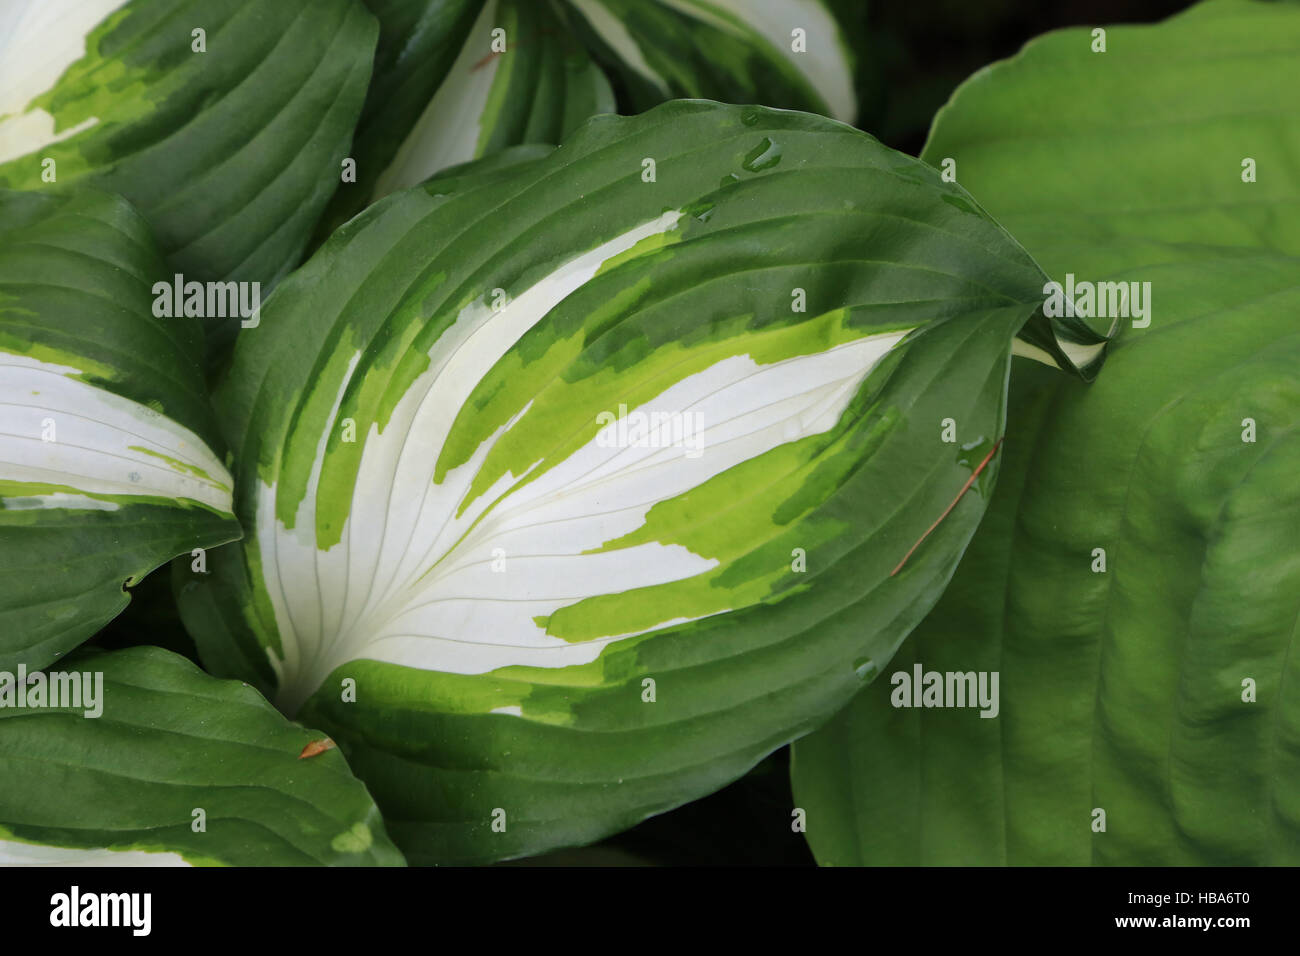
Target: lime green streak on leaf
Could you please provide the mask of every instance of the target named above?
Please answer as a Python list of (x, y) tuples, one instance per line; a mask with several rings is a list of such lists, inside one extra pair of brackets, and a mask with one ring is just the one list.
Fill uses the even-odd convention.
[(571, 641), (583, 641), (662, 626), (668, 619), (700, 617), (796, 594), (803, 590), (803, 576), (792, 569), (793, 549), (800, 548), (815, 567), (818, 548), (833, 544), (850, 526), (846, 520), (808, 516), (832, 497), (864, 455), (877, 446), (897, 421), (896, 413), (852, 421), (852, 406), (832, 431), (783, 444), (726, 471), (682, 495), (653, 505), (642, 527), (595, 550), (610, 551), (653, 543), (681, 546), (695, 554), (718, 562), (716, 569), (679, 581), (584, 599), (554, 612), (545, 623), (549, 634)]
[[(76, 369), (77, 371), (68, 373), (66, 377), (93, 385), (102, 382), (112, 381), (119, 377), (119, 373), (111, 367), (76, 354), (49, 347), (42, 344), (23, 340), (0, 330), (0, 352), (25, 356), (47, 364)], [(5, 310), (8, 315), (14, 314), (12, 310)]]
[[(139, 504), (155, 506), (164, 501), (169, 507), (198, 509), (225, 518), (229, 514), (189, 498), (161, 498), (157, 496), (139, 495), (108, 494), (92, 492), (67, 485), (37, 482), (25, 482), (0, 478), (0, 498), (38, 497), (55, 494), (69, 494), (124, 505)], [(4, 520), (11, 523), (16, 519), (39, 523), (39, 509), (8, 509)], [(72, 505), (69, 510), (77, 510)]]
[(348, 830), (335, 836), (331, 842), (331, 848), (340, 853), (361, 853), (369, 849), (373, 841), (373, 837), (369, 828), (364, 822), (358, 821)]
[(682, 237), (680, 225), (673, 229), (654, 233), (641, 239), (631, 247), (611, 257), (602, 263), (594, 276), (599, 277), (615, 269), (624, 264), (647, 254), (658, 252), (680, 241)]
[(157, 451), (143, 446), (128, 446), (128, 450), (139, 452), (161, 460), (166, 463), (175, 470), (192, 475), (205, 481), (218, 488), (229, 491), (229, 486), (215, 480), (202, 468), (189, 464)]
[[(526, 366), (505, 383), (491, 375), (479, 386), (497, 389), (490, 402), (501, 404), (489, 412), (489, 421), (506, 420), (529, 402), (533, 402), (516, 426), (500, 438), (486, 459), (460, 507), (462, 511), (507, 473), (519, 476), (532, 469), (527, 479), (515, 485), (512, 491), (532, 481), (594, 439), (601, 426), (597, 416), (602, 412), (617, 413), (621, 404), (635, 410), (674, 385), (731, 357), (747, 355), (761, 366), (813, 354), (883, 331), (850, 326), (848, 310), (839, 309), (805, 321), (752, 332), (753, 315), (742, 315), (714, 324), (707, 337), (694, 344), (675, 341), (654, 350), (640, 340), (630, 344), (636, 355), (601, 364), (579, 380), (554, 379), (538, 392), (536, 382), (553, 378), (556, 356), (551, 356), (540, 371)], [(470, 402), (466, 405), (451, 433), (454, 437), (461, 429), (480, 436), (486, 427), (473, 421), (480, 412)], [(566, 357), (581, 354), (577, 335), (555, 344)]]
[[(133, 13), (134, 5), (127, 4), (100, 23), (86, 36), (86, 54), (67, 68), (54, 86), (29, 104), (29, 108), (42, 109), (54, 117), (56, 134), (93, 119), (100, 121), (84, 133), (149, 116), (178, 83), (177, 75), (155, 65), (148, 68), (130, 64), (121, 56), (105, 56), (102, 48), (105, 40)], [(103, 160), (92, 150), (84, 150), (78, 141), (85, 134), (80, 134), (44, 147), (41, 152), (56, 159), (60, 183), (74, 180), (98, 167)], [(190, 55), (188, 34), (178, 30), (178, 47)], [(4, 164), (0, 169), (0, 182), (7, 178)], [(13, 163), (24, 162), (21, 157)]]
[[(395, 329), (376, 355), (374, 346), (363, 357), (348, 386), (328, 438), (317, 491), (315, 531), (318, 549), (326, 550), (339, 542), (349, 513), (366, 441), (374, 425), (381, 433), (397, 405), (430, 366), (429, 355), (410, 349), (423, 328), (418, 309), (410, 305), (388, 328)], [(350, 419), (355, 425), (355, 441), (344, 441), (344, 423)]]
[[(558, 376), (580, 356), (584, 343), (582, 329), (566, 337), (559, 337), (550, 331), (536, 330), (515, 345), (484, 378), (462, 410), (445, 443), (437, 464), (433, 480), (439, 483), (443, 481), (448, 471), (467, 462), (486, 438), (500, 428), (533, 398), (534, 382), (548, 380)], [(646, 278), (622, 288), (590, 316), (590, 323), (599, 327), (632, 309), (650, 290), (650, 280)], [(466, 505), (481, 491), (471, 488)]]

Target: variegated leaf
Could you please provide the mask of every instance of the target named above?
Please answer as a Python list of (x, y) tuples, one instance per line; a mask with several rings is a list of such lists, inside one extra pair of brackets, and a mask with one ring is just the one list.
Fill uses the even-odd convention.
[(198, 280), (227, 278), (272, 283), (295, 265), (318, 217), (340, 181), (342, 160), (364, 98), (377, 26), (358, 0), (8, 0), (0, 18), (0, 189), (48, 190), (88, 182), (125, 195), (146, 216), (171, 267)]
[(810, 110), (852, 123), (858, 109), (852, 82), (852, 56), (832, 13), (821, 0), (568, 0), (593, 38), (595, 47), (612, 63), (628, 85), (634, 104), (643, 109), (673, 97), (703, 97), (734, 102), (759, 102), (769, 106)]
[(832, 713), (893, 650), (938, 596), (979, 517), (995, 467), (1013, 336), (1039, 310), (1044, 276), (1000, 228), (932, 170), (833, 120), (792, 112), (677, 101), (634, 119), (598, 117), (548, 156), (517, 152), (389, 197), (347, 225), (270, 298), (260, 327), (244, 331), (218, 401), (240, 466), (237, 509), (251, 536), (243, 547), (221, 549), (207, 578), (177, 568), (183, 612), (210, 667), (256, 681), (287, 708), (331, 733), (376, 795), (394, 836), (415, 860), (453, 862), (509, 857), (594, 838), (712, 790)]
[(379, 0), (373, 4), (382, 28), (376, 75), (357, 135), (357, 181), (342, 188), (330, 221), (341, 222), (373, 200), (422, 181), (444, 168), (481, 158), (509, 146), (527, 143), (554, 143), (592, 115), (615, 111), (614, 97), (605, 76), (571, 35), (551, 4), (534, 0)]
[(129, 866), (402, 865), (402, 857), (387, 837), (375, 803), (325, 736), (290, 723), (251, 687), (210, 677), (181, 656), (151, 646), (114, 651), (82, 650), (60, 662), (57, 670), (27, 675), (0, 671), (0, 866)]
[(167, 273), (141, 216), (122, 199), (93, 191), (64, 197), (0, 190), (0, 582), (0, 669), (45, 666), (95, 632), (129, 603), (125, 587), (177, 554), (205, 549), (239, 537), (232, 509), (232, 479), (212, 447), (220, 447), (204, 387), (201, 366), (202, 335), (193, 317), (155, 318), (151, 287)]
[(848, 54), (836, 22), (820, 0), (766, 0), (760, 3), (712, 0), (368, 0), (382, 27), (374, 77), (356, 136), (356, 181), (343, 184), (318, 232), (320, 239), (375, 199), (420, 182), (450, 166), (479, 159), (516, 144), (556, 143), (592, 115), (615, 111), (615, 98), (605, 74), (592, 58), (594, 51), (616, 72), (627, 91), (625, 109), (645, 109), (677, 96), (813, 110), (850, 122), (856, 111)]

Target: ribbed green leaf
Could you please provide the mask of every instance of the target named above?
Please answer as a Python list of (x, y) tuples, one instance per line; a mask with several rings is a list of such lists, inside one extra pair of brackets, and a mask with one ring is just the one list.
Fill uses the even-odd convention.
[[(245, 676), (337, 738), (378, 800), (396, 840), (416, 861), (459, 862), (516, 856), (595, 838), (717, 788), (833, 712), (893, 650), (938, 595), (979, 517), (997, 461), (974, 480), (1000, 434), (1012, 338), (1040, 304), (1044, 277), (1005, 233), (932, 170), (843, 125), (810, 114), (677, 101), (636, 118), (598, 117), (548, 156), (513, 153), (388, 198), (349, 223), (268, 300), (260, 327), (243, 331), (218, 403), (240, 466), (237, 509), (251, 535), (246, 546), (214, 552), (208, 577), (181, 572), (181, 606), (206, 662), (220, 673)], [(890, 574), (971, 481), (975, 484), (896, 574)]]
[(322, 735), (287, 721), (250, 686), (209, 677), (183, 657), (155, 648), (141, 647), (112, 652), (85, 650), (62, 661), (57, 672), (29, 676), (21, 685), (14, 674), (0, 674), (0, 865), (241, 865), (401, 865), (403, 859), (387, 837), (378, 812), (364, 786), (351, 774), (342, 755)]
[[(1298, 12), (1295, 5), (1233, 0), (1212, 0), (1158, 25), (1109, 27), (1106, 53), (1093, 53), (1091, 31), (1079, 28), (1051, 33), (1030, 42), (1019, 55), (972, 76), (938, 115), (922, 157), (937, 167), (946, 156), (955, 159), (955, 174), (1058, 281), (1069, 271), (1090, 279), (1151, 264), (1187, 261), (1203, 245), (1211, 256), (1224, 247), (1273, 250), (1300, 256), (1300, 193), (1295, 144), (1299, 106), (1294, 99)], [(1255, 182), (1243, 182), (1245, 159), (1256, 161)]]
[[(91, 183), (127, 196), (146, 216), (171, 267), (196, 280), (233, 279), (271, 283), (295, 265), (317, 219), (340, 180), (342, 162), (366, 92), (377, 24), (357, 0), (49, 0), (20, 3), (0, 41), (0, 187), (46, 190), (73, 183)], [(196, 52), (201, 29), (204, 52)]]
[(141, 216), (121, 198), (88, 190), (70, 197), (0, 191), (0, 669), (44, 667), (93, 634), (129, 603), (124, 588), (174, 556), (231, 541), (240, 535), (231, 507), (232, 479), (212, 448), (220, 446), (199, 367), (203, 335), (193, 317), (154, 318), (151, 285), (167, 273)]
[[(1300, 559), (1300, 200), (1300, 106), (1283, 95), (1300, 69), (1300, 7), (1217, 1), (1155, 27), (1112, 28), (1104, 55), (1092, 53), (1089, 31), (1067, 30), (1035, 40), (1017, 57), (972, 77), (939, 118), (923, 157), (934, 164), (952, 156), (960, 179), (1057, 276), (1151, 282), (1150, 326), (1125, 329), (1097, 383), (1089, 388), (1015, 368), (1003, 468), (992, 503), (947, 592), (894, 660), (898, 672), (999, 672), (998, 718), (981, 720), (974, 710), (894, 708), (891, 670), (826, 727), (795, 745), (795, 802), (808, 812), (808, 839), (820, 862), (839, 864), (1296, 864), (1300, 859), (1300, 656), (1296, 652)], [(1243, 157), (1257, 161), (1258, 181), (1243, 182)]]

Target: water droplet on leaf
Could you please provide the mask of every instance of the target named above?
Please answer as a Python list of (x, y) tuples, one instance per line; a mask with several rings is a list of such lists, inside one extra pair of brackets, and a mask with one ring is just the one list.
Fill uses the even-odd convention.
[(854, 667), (856, 676), (865, 682), (873, 679), (879, 673), (879, 669), (875, 662), (869, 658), (862, 658), (855, 661)]
[(747, 155), (742, 165), (745, 170), (752, 172), (759, 172), (774, 167), (781, 161), (782, 153), (781, 147), (770, 139), (765, 137), (759, 145)]

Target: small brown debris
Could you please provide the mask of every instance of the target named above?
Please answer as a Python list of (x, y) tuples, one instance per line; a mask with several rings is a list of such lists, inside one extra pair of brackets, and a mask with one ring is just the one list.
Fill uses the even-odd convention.
[(298, 759), (304, 759), (316, 756), (337, 746), (332, 739), (326, 737), (319, 740), (315, 740), (310, 742), (305, 746), (300, 754)]

